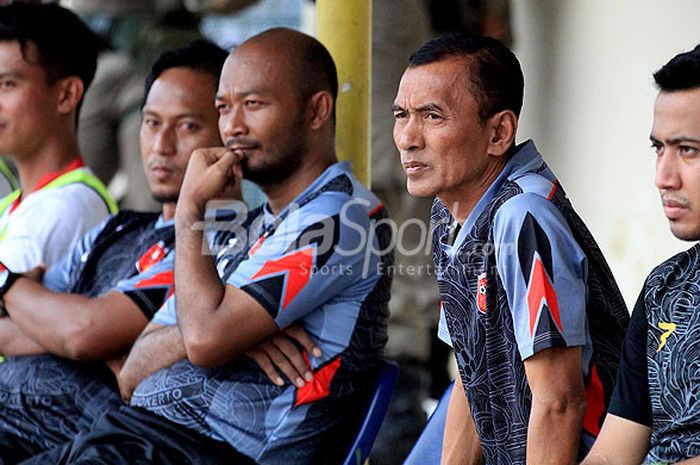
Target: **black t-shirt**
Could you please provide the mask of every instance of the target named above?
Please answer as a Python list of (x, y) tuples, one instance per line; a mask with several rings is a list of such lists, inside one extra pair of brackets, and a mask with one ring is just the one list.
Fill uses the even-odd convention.
[(700, 254), (700, 243), (658, 265), (649, 275), (633, 313), (623, 350), (617, 384), (609, 409), (611, 413), (651, 428), (650, 446), (643, 464), (674, 463), (700, 455), (700, 355)]
[(637, 299), (623, 345), (622, 355), (618, 371), (616, 384), (609, 405), (608, 412), (631, 421), (650, 427), (652, 426), (651, 403), (649, 394), (647, 362), (647, 340), (648, 324), (645, 313), (643, 294)]

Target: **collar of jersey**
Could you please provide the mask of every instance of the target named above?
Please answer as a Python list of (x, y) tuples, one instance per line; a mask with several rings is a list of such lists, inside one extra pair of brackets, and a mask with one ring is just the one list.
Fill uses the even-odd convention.
[(266, 202), (263, 207), (264, 219), (264, 225), (267, 227), (276, 222), (280, 222), (288, 214), (295, 204), (297, 209), (306, 203), (305, 198), (319, 189), (329, 181), (344, 173), (350, 175), (351, 173), (351, 165), (349, 161), (343, 161), (334, 163), (321, 173), (321, 175), (290, 203), (287, 207), (276, 216), (272, 214), (269, 208), (269, 204)]
[[(62, 169), (57, 171), (49, 172), (41, 176), (28, 195), (38, 191), (62, 176), (70, 172), (85, 166), (82, 157), (78, 155), (66, 166)], [(20, 191), (18, 196), (11, 204), (9, 211), (11, 213), (19, 206), (24, 196)]]
[(510, 157), (496, 179), (489, 187), (479, 200), (466, 219), (454, 242), (452, 247), (448, 251), (451, 255), (457, 251), (476, 221), (483, 212), (486, 207), (496, 196), (500, 190), (504, 182), (508, 179), (516, 178), (522, 174), (532, 170), (532, 168), (541, 164), (541, 156), (532, 140), (528, 140), (516, 146), (516, 150)]
[(83, 160), (81, 156), (76, 156), (71, 162), (62, 169), (57, 171), (47, 173), (40, 177), (36, 184), (30, 193), (37, 191), (45, 187), (50, 183), (57, 179), (61, 176), (69, 172), (74, 170), (85, 166)]
[(160, 214), (155, 224), (155, 229), (158, 229), (174, 225), (175, 220), (176, 219), (172, 218), (169, 220), (165, 220), (162, 214)]

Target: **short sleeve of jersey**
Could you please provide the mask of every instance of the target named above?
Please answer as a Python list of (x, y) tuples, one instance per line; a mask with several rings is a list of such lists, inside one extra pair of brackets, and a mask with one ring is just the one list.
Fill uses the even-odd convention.
[[(246, 292), (259, 302), (275, 320), (279, 327), (284, 328), (353, 286), (352, 292), (368, 294), (375, 285), (379, 275), (376, 271), (379, 264), (377, 239), (373, 232), (364, 199), (351, 199), (344, 194), (330, 192), (322, 195), (300, 208), (293, 209), (273, 233), (251, 249), (252, 255), (240, 263), (226, 282)], [(351, 296), (362, 300), (363, 296)]]
[(175, 255), (174, 249), (158, 262), (143, 272), (137, 275), (119, 282), (116, 287), (117, 291), (121, 292), (132, 300), (141, 310), (148, 319), (152, 318), (174, 291), (174, 274), (173, 270)]
[(80, 240), (75, 243), (73, 247), (55, 266), (48, 269), (43, 278), (43, 285), (49, 289), (58, 292), (69, 292), (72, 285), (71, 279), (75, 274), (75, 272), (82, 264), (91, 250), (95, 241), (112, 217), (108, 217), (97, 226), (86, 233)]
[(638, 299), (633, 311), (623, 346), (616, 384), (611, 397), (608, 411), (615, 415), (646, 426), (651, 427), (652, 423), (651, 403), (648, 384), (647, 341), (648, 325), (642, 293)]
[(586, 259), (561, 212), (548, 200), (538, 194), (526, 193), (516, 196), (505, 202), (498, 211), (494, 220), (494, 239), (497, 267), (506, 293), (514, 324), (515, 334), (520, 354), (523, 360), (542, 350), (553, 347), (584, 346), (587, 339), (587, 317), (586, 313), (587, 291), (586, 279), (587, 269)]
[(176, 303), (176, 295), (174, 294), (169, 297), (161, 307), (155, 314), (150, 322), (166, 326), (177, 325)]

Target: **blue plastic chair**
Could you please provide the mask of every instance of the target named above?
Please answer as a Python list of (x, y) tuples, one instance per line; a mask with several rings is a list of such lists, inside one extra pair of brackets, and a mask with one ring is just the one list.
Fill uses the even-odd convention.
[(376, 384), (370, 396), (368, 406), (361, 420), (360, 426), (347, 455), (341, 465), (360, 465), (364, 463), (369, 456), (370, 452), (388, 408), (390, 399), (398, 376), (398, 367), (396, 363), (387, 361), (379, 370)]
[(454, 383), (450, 384), (443, 394), (435, 410), (429, 419), (424, 429), (403, 464), (404, 465), (439, 465), (441, 457), (443, 434), (450, 397)]

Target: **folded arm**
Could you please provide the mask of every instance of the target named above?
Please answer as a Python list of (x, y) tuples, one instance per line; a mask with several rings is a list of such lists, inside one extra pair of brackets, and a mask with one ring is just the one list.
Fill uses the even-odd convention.
[(175, 325), (166, 326), (150, 323), (135, 343), (118, 375), (120, 392), (124, 401), (128, 403), (137, 385), (153, 373), (178, 361), (186, 358), (186, 352), (179, 328)]
[(79, 360), (103, 360), (114, 357), (128, 350), (133, 342), (146, 325), (148, 321), (140, 309), (130, 298), (119, 292), (113, 291), (95, 298), (90, 298), (76, 294), (57, 293), (28, 278), (19, 278), (4, 297), (7, 310), (14, 323), (39, 344), (50, 352), (63, 357)]
[(322, 352), (301, 325), (295, 324), (273, 335), (254, 348), (248, 350), (245, 354), (256, 362), (272, 382), (280, 386), (284, 384), (281, 374), (298, 387), (303, 387), (305, 383), (313, 380), (313, 374), (309, 365), (304, 358), (304, 351), (311, 357), (322, 357)]
[(177, 222), (177, 240), (175, 278), (175, 284), (177, 291), (177, 317), (188, 359), (194, 364), (208, 367), (220, 365), (229, 361), (260, 343), (279, 330), (276, 323), (259, 302), (245, 292), (233, 286), (222, 283), (215, 268), (213, 257), (202, 253), (203, 240), (201, 231), (194, 231), (191, 226), (196, 220)]
[(7, 355), (33, 355), (45, 353), (48, 351), (36, 342), (19, 328), (9, 317), (4, 317), (0, 319), (0, 354)]
[(231, 188), (240, 185), (241, 172), (237, 156), (225, 149), (198, 149), (191, 155), (176, 212), (176, 251), (175, 284), (177, 291), (177, 317), (188, 359), (196, 365), (213, 366), (223, 364), (250, 349), (278, 331), (278, 327), (270, 314), (249, 294), (233, 286), (222, 283), (215, 267), (214, 259), (207, 251), (207, 246), (202, 229), (195, 226), (203, 222), (206, 204), (210, 199), (231, 197)]

